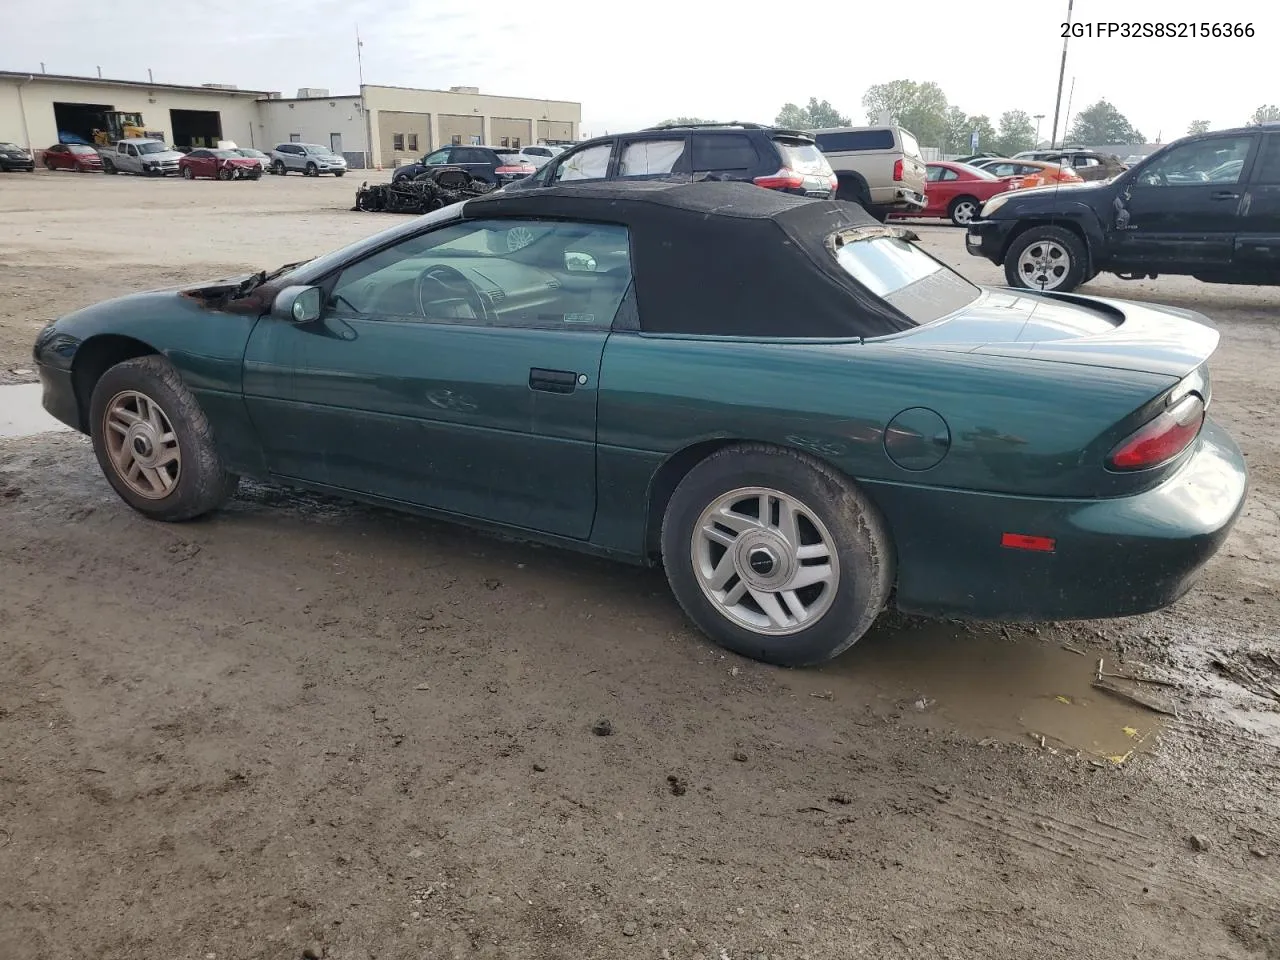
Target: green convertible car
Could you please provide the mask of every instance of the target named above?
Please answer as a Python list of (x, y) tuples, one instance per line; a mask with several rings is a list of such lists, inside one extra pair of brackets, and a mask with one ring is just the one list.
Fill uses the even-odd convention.
[(908, 612), (1014, 621), (1131, 615), (1173, 603), (1224, 541), (1246, 498), (1246, 467), (1237, 446), (1211, 419), (1208, 362), (1220, 335), (1203, 317), (1184, 311), (1088, 297), (978, 288), (921, 250), (907, 230), (874, 222), (852, 203), (789, 197), (748, 184), (647, 182), (567, 186), (465, 200), (308, 262), (216, 283), (126, 296), (65, 315), (40, 332), (34, 349), (49, 413), (89, 435), (106, 478), (130, 506), (157, 520), (186, 520), (217, 508), (245, 475), (446, 517), (666, 569), (672, 590), (693, 621), (723, 646), (785, 666), (820, 663), (855, 643), (889, 602)]

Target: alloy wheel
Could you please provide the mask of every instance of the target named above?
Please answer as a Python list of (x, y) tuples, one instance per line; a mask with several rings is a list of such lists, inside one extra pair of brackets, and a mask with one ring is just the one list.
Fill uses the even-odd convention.
[(1050, 240), (1032, 242), (1019, 256), (1017, 266), (1019, 275), (1028, 288), (1046, 290), (1054, 290), (1063, 284), (1072, 266), (1069, 252), (1060, 243)]
[(154, 400), (142, 393), (130, 390), (117, 393), (107, 404), (103, 419), (103, 436), (112, 467), (123, 482), (140, 497), (157, 500), (168, 496), (177, 486), (181, 473), (181, 453), (176, 434), (166, 413)]
[(834, 602), (840, 580), (840, 564), (833, 537), (815, 513), (798, 499), (780, 491), (764, 487), (744, 487), (723, 494), (704, 510), (695, 526), (691, 545), (693, 569), (702, 592), (721, 614), (737, 625), (761, 635), (784, 636), (804, 631), (823, 617)]

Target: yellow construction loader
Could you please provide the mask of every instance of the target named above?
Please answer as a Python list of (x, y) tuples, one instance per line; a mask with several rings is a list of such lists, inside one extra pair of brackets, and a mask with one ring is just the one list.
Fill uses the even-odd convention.
[(105, 127), (93, 129), (93, 140), (96, 145), (109, 146), (123, 139), (144, 138), (165, 141), (164, 131), (146, 129), (140, 112), (109, 111), (100, 115)]

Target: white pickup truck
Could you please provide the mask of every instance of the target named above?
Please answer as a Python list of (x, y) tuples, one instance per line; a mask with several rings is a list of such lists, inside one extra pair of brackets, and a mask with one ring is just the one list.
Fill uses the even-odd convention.
[(179, 168), (178, 164), (182, 154), (171, 149), (159, 140), (137, 138), (117, 141), (114, 150), (101, 150), (104, 172), (109, 174), (124, 173), (153, 176), (177, 175)]

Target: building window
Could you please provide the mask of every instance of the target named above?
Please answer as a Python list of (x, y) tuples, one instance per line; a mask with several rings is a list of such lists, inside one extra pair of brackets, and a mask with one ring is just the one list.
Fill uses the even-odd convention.
[(511, 146), (509, 137), (502, 137), (500, 145), (503, 147), (509, 147)]
[(418, 135), (415, 133), (409, 133), (407, 136), (408, 150), (416, 153), (418, 150)]
[(400, 133), (393, 133), (393, 150), (398, 151), (403, 151), (405, 148), (405, 141), (404, 134)]
[(290, 142), (295, 143), (301, 142), (301, 133), (290, 133)]
[(453, 135), (451, 139), (451, 144), (456, 146), (457, 145), (461, 145), (462, 141), (461, 135)]
[(522, 146), (521, 139), (518, 137), (512, 139), (511, 146), (518, 149)]

